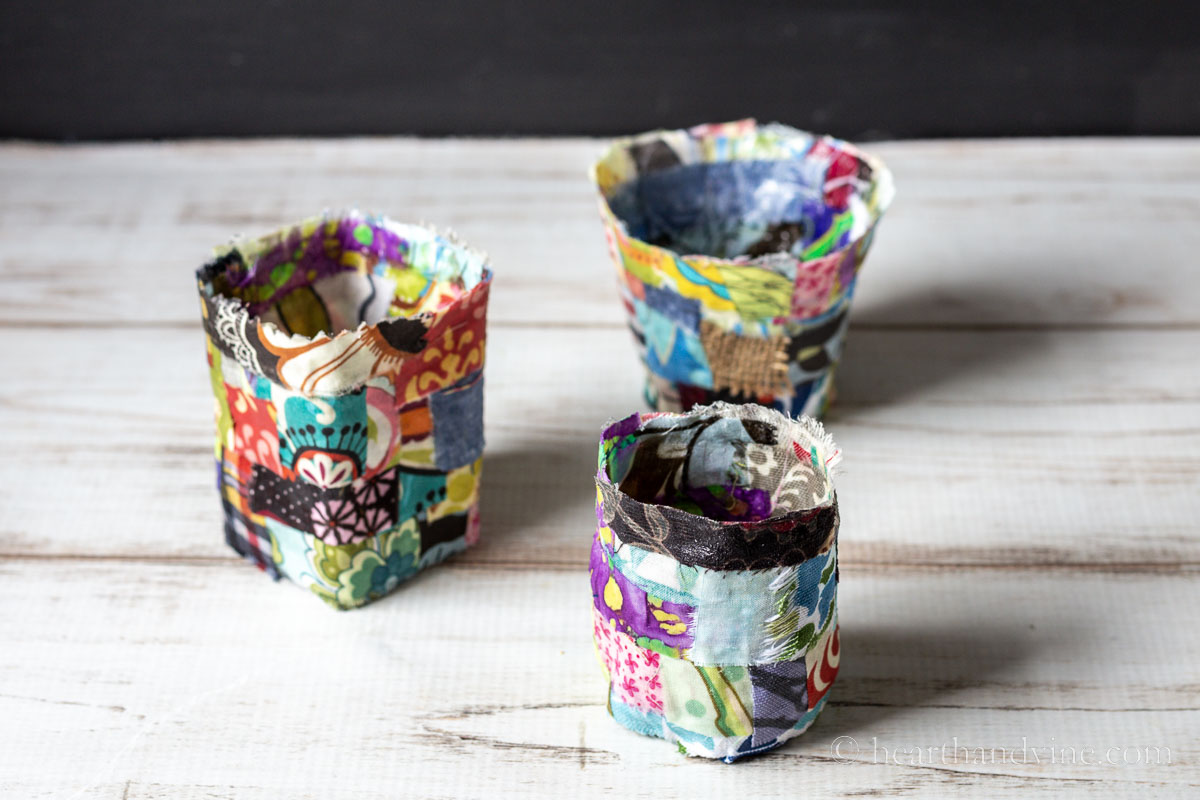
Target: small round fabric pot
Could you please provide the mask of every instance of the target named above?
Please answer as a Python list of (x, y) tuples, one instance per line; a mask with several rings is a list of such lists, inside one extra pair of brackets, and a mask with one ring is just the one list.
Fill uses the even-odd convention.
[(653, 132), (615, 141), (592, 168), (612, 259), (617, 268), (622, 299), (647, 375), (646, 400), (658, 410), (677, 411), (718, 400), (761, 403), (794, 416), (822, 414), (831, 399), (833, 374), (840, 357), (857, 276), (871, 244), (876, 225), (895, 194), (891, 174), (881, 162), (845, 142), (780, 125), (743, 121)]
[(838, 510), (832, 472), (841, 454), (815, 419), (794, 420), (763, 406), (716, 403), (683, 413), (635, 414), (608, 427), (601, 437), (597, 478), (597, 529), (590, 558), (594, 640), (608, 683), (608, 710), (619, 723), (641, 734), (666, 738), (686, 754), (730, 761), (772, 749), (807, 729), (819, 714), (838, 669), (840, 655), (836, 611)]
[(197, 275), (215, 405), (217, 484), (224, 508), (226, 543), (274, 578), (287, 577), (340, 609), (353, 608), (382, 596), (419, 571), (474, 543), (480, 534), (477, 501), (483, 449), (483, 375), (487, 302), (492, 273), (483, 254), (429, 228), (353, 213), (310, 219), (266, 236), (225, 247)]

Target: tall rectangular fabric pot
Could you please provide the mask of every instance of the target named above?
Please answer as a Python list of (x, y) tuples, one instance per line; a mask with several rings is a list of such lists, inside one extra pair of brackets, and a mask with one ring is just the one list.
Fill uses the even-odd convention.
[(217, 484), (225, 514), (225, 535), (228, 545), (274, 578), (287, 577), (341, 610), (356, 607), (385, 595), (414, 574), (475, 542), (479, 536), (478, 493), (483, 447), (482, 403), (487, 301), (492, 274), (484, 255), (430, 228), (354, 213), (307, 220), (272, 234), (223, 248), (197, 275), (215, 405)]

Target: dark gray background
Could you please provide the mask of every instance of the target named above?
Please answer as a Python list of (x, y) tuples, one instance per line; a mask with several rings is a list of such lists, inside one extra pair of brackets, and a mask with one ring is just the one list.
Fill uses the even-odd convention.
[(1044, 2), (1040, 3), (904, 2), (769, 3), (765, 2), (514, 2), (463, 0), (423, 3), (311, 0), (292, 2), (137, 0), (38, 2), (0, 0), (0, 136), (63, 139), (270, 135), (440, 134), (607, 134), (752, 116), (855, 138), (1096, 134), (1200, 134), (1200, 22), (1193, 3)]

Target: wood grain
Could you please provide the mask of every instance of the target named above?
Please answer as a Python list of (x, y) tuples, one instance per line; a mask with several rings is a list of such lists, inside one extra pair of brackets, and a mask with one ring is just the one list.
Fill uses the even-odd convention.
[[(8, 560), (0, 569), (0, 603), (28, 605), (25, 616), (0, 618), (1, 720), (23, 720), (21, 736), (4, 747), (0, 790), (12, 797), (280, 796), (504, 797), (537, 794), (721, 796), (747, 791), (806, 796), (831, 792), (945, 794), (967, 791), (999, 797), (1049, 796), (1074, 789), (1115, 797), (1135, 792), (1164, 797), (1200, 786), (1194, 743), (1200, 720), (1200, 644), (1191, 632), (1200, 622), (1200, 584), (1194, 578), (961, 570), (936, 574), (842, 570), (843, 669), (832, 704), (811, 732), (776, 754), (736, 767), (682, 758), (668, 744), (632, 735), (605, 717), (602, 680), (590, 641), (587, 580), (583, 573), (476, 572), (453, 567), (428, 572), (384, 601), (352, 614), (329, 610), (295, 586), (275, 585), (248, 567), (60, 562), (37, 566)], [(1169, 748), (1171, 763), (1097, 767), (1076, 763), (970, 763), (975, 756), (952, 753), (954, 739), (967, 748), (1076, 746)], [(949, 764), (873, 763), (876, 749), (946, 747)], [(1149, 626), (1144, 621), (1168, 618), (1172, 626)]]
[[(830, 707), (811, 732), (777, 753), (733, 768), (684, 758), (607, 720), (588, 636), (586, 554), (591, 533), (596, 434), (605, 420), (641, 407), (639, 368), (618, 305), (585, 167), (600, 143), (588, 140), (380, 140), (0, 147), (0, 431), (0, 796), (21, 798), (666, 796), (1191, 797), (1200, 789), (1200, 462), (1199, 282), (1200, 141), (892, 142), (875, 147), (896, 171), (900, 192), (862, 277), (835, 406), (825, 422), (844, 450), (841, 609), (845, 657)], [(369, 608), (337, 615), (290, 584), (273, 584), (224, 548), (213, 481), (211, 403), (191, 273), (213, 243), (349, 204), (450, 225), (491, 252), (498, 269), (489, 330), (482, 544)], [(1083, 748), (1137, 755), (1153, 764), (1084, 763)], [(1042, 749), (1039, 760), (974, 753), (1024, 745)], [(913, 748), (947, 748), (918, 764)]]
[[(837, 403), (826, 424), (848, 456), (841, 481), (846, 562), (940, 566), (960, 564), (1200, 567), (1200, 540), (1192, 534), (1200, 511), (1200, 374), (1189, 368), (1188, 355), (1200, 348), (1200, 334), (1151, 331), (947, 333), (852, 331)], [(0, 462), (0, 499), (5, 507), (0, 554), (153, 558), (229, 556), (220, 538), (220, 507), (213, 488), (211, 400), (201, 331), (51, 330), (43, 330), (13, 357), (17, 373), (0, 392), (0, 406), (23, 421), (7, 434), (8, 457)], [(491, 332), (487, 371), (484, 543), (465, 557), (470, 563), (582, 569), (594, 522), (592, 481), (597, 435), (606, 420), (641, 406), (639, 368), (628, 332), (617, 329), (548, 331), (497, 326)]]
[[(328, 208), (353, 206), (453, 228), (491, 254), (498, 272), (490, 310), (493, 324), (621, 324), (615, 286), (586, 169), (602, 147), (599, 141), (344, 140), (303, 142), (88, 145), (67, 148), (8, 144), (0, 152), (0, 315), (8, 324), (94, 322), (192, 326), (197, 312), (191, 273), (214, 247), (236, 234), (258, 234)], [(894, 170), (899, 192), (862, 275), (855, 321), (864, 325), (1197, 326), (1200, 322), (1200, 284), (1187, 278), (1199, 265), (1200, 145), (1193, 140), (1025, 140), (1008, 142), (889, 142), (872, 147)]]

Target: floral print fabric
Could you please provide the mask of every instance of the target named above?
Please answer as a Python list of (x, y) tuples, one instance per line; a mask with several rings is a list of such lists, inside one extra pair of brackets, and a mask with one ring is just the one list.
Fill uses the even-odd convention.
[(664, 705), (663, 685), (660, 676), (662, 656), (656, 651), (638, 646), (632, 637), (620, 633), (603, 616), (599, 609), (595, 609), (593, 623), (595, 644), (603, 666), (612, 683), (612, 690), (618, 701), (634, 709), (662, 714)]
[[(594, 638), (609, 685), (609, 711), (618, 722), (642, 734), (667, 738), (687, 754), (732, 760), (770, 749), (803, 732), (818, 715), (838, 669), (836, 512), (819, 537), (794, 522), (814, 510), (809, 503), (836, 510), (832, 471), (841, 454), (814, 420), (794, 421), (766, 408), (720, 404), (683, 414), (639, 414), (607, 427), (600, 447), (597, 500), (597, 526), (590, 563)], [(639, 519), (656, 519), (655, 535), (638, 540), (624, 534), (642, 529), (622, 524), (629, 507), (658, 508), (659, 517), (644, 509)], [(710, 546), (713, 540), (747, 544), (752, 550)], [(695, 502), (700, 488), (724, 504)], [(770, 564), (747, 569), (747, 551)], [(762, 492), (762, 501), (747, 501), (751, 488)], [(762, 535), (779, 518), (791, 521)], [(723, 540), (715, 531), (736, 531)]]
[(481, 255), (428, 229), (354, 214), (306, 221), (281, 232), (231, 247), (197, 272), (216, 409), (218, 484), (226, 515), (226, 542), (273, 577), (288, 577), (338, 608), (352, 608), (383, 596), (420, 570), (476, 542), (479, 526), (477, 505), (483, 443), (482, 386), (487, 299), (491, 273)]
[(819, 415), (829, 403), (833, 370), (840, 356), (850, 301), (877, 224), (895, 194), (890, 173), (881, 162), (844, 142), (779, 125), (758, 125), (753, 119), (681, 130), (653, 132), (614, 142), (592, 169), (611, 255), (617, 269), (621, 295), (647, 374), (647, 399), (659, 410), (678, 411), (718, 400), (761, 403), (795, 415)]

